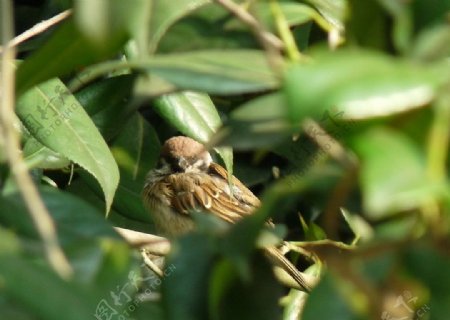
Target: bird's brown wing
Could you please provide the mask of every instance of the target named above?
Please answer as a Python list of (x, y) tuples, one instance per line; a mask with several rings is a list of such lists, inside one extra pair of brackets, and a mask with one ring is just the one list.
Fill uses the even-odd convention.
[[(234, 190), (233, 195), (241, 202), (251, 207), (256, 208), (260, 206), (260, 201), (242, 182), (233, 175), (231, 181)], [(228, 177), (226, 169), (219, 165), (215, 163), (211, 163), (210, 168), (210, 173), (218, 176), (224, 180), (228, 185)]]
[(227, 180), (227, 173), (224, 168), (216, 164), (212, 164), (209, 173), (190, 173), (172, 174), (166, 178), (168, 187), (172, 190), (170, 200), (172, 207), (181, 214), (186, 215), (193, 211), (210, 212), (228, 222), (233, 223), (254, 211), (254, 209), (260, 205), (259, 201), (237, 178), (233, 177), (233, 185), (230, 193), (230, 187)]

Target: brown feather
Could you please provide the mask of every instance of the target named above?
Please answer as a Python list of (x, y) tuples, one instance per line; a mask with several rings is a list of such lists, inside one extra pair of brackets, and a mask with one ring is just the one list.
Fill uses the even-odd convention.
[[(243, 184), (233, 175), (229, 184), (227, 170), (210, 160), (205, 168), (206, 172), (197, 167), (195, 173), (188, 170), (181, 172), (173, 173), (167, 167), (149, 172), (143, 192), (144, 203), (153, 215), (156, 226), (168, 236), (176, 236), (192, 230), (194, 224), (190, 216), (191, 211), (199, 211), (212, 214), (230, 223), (234, 223), (249, 215), (260, 206), (260, 200)], [(210, 156), (201, 144), (186, 137), (174, 137), (165, 142), (162, 153), (164, 157), (175, 159), (181, 158), (194, 160), (199, 156)], [(281, 252), (277, 247), (270, 247), (265, 250), (268, 257), (289, 274), (298, 284), (300, 288), (306, 291), (310, 291), (310, 286), (305, 280), (303, 276)], [(267, 225), (273, 225), (269, 220)]]

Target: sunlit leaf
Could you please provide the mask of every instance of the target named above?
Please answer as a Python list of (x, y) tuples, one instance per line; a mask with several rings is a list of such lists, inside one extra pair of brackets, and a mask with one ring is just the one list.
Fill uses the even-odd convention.
[(377, 219), (382, 218), (394, 212), (416, 208), (422, 204), (434, 193), (439, 191), (439, 186), (434, 186), (427, 182), (425, 161), (417, 146), (405, 136), (398, 132), (384, 128), (375, 128), (355, 138), (354, 145), (355, 150), (362, 159), (362, 170), (360, 179), (362, 187), (365, 207), (369, 217)]
[(60, 80), (53, 79), (31, 89), (19, 98), (17, 111), (18, 115), (33, 137), (45, 146), (78, 164), (95, 177), (101, 186), (106, 200), (106, 210), (109, 210), (116, 189), (119, 181), (119, 173), (115, 162), (107, 145), (91, 120), (79, 103)]
[[(193, 138), (202, 143), (206, 143), (221, 125), (221, 119), (212, 101), (208, 95), (196, 92), (184, 91), (186, 92), (175, 93), (162, 96), (155, 101), (155, 110), (171, 124), (184, 134)], [(224, 161), (229, 172), (232, 173), (232, 163), (233, 159), (232, 150), (228, 148), (218, 148), (218, 152)]]
[(350, 51), (342, 51), (334, 54), (326, 53), (317, 55), (317, 59), (311, 63), (291, 66), (287, 71), (285, 81), (285, 92), (288, 99), (290, 120), (295, 123), (307, 116), (318, 116), (326, 110), (333, 110), (337, 112), (343, 112), (343, 119), (362, 119), (392, 115), (425, 106), (434, 99), (439, 88), (448, 79), (447, 67), (435, 65), (430, 67), (425, 67), (402, 61), (398, 62), (386, 56), (366, 52)]

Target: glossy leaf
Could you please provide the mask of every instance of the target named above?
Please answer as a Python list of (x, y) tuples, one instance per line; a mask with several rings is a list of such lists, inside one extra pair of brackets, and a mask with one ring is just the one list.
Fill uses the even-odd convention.
[(188, 135), (202, 143), (207, 143), (211, 135), (220, 126), (221, 122), (219, 115), (212, 101), (208, 95), (194, 92), (186, 91), (187, 92), (176, 93), (162, 96), (155, 101), (155, 110), (171, 124), (184, 134)]
[(199, 51), (166, 55), (158, 55), (146, 61), (140, 61), (136, 63), (130, 62), (138, 68), (144, 68), (167, 80), (180, 88), (218, 94), (235, 94), (260, 91), (272, 89), (277, 86), (277, 80), (267, 64), (266, 57), (262, 51), (252, 50), (229, 50), (225, 51), (213, 50)]
[(17, 112), (20, 118), (31, 134), (41, 143), (52, 150), (66, 157), (70, 160), (80, 165), (96, 178), (102, 188), (106, 201), (106, 211), (110, 208), (119, 179), (119, 173), (115, 162), (108, 147), (89, 117), (79, 103), (59, 79), (53, 79), (31, 89), (21, 96), (18, 102)]
[[(187, 51), (218, 49), (222, 50), (227, 49), (238, 49), (249, 48), (256, 49), (260, 47), (257, 41), (252, 35), (248, 28), (237, 20), (233, 18), (227, 10), (215, 3), (211, 3), (203, 6), (193, 12), (170, 27), (162, 38), (158, 45), (158, 53), (189, 52)], [(189, 38), (189, 42), (184, 40)]]
[(288, 136), (291, 129), (290, 123), (286, 120), (286, 106), (283, 95), (279, 93), (274, 93), (253, 99), (234, 110), (230, 115), (230, 119), (226, 122), (225, 126), (218, 134), (222, 143), (241, 149), (246, 149), (264, 146), (269, 146), (281, 141)]
[(44, 146), (44, 145), (40, 143), (34, 138), (30, 137), (26, 142), (23, 148), (24, 159), (27, 163), (27, 165), (31, 168), (54, 169), (58, 169), (66, 167), (70, 165), (70, 161), (66, 158)]
[(285, 91), (288, 102), (290, 120), (295, 123), (305, 117), (312, 116), (317, 116), (327, 110), (343, 112), (343, 119), (363, 119), (391, 115), (422, 107), (428, 104), (434, 99), (439, 88), (448, 79), (448, 73), (437, 65), (430, 67), (424, 67), (406, 62), (398, 62), (386, 56), (366, 52), (350, 51), (342, 51), (334, 54), (326, 53), (318, 54), (315, 62), (307, 64), (290, 66), (286, 74)]
[(155, 167), (159, 157), (160, 143), (157, 135), (152, 126), (144, 119), (137, 112), (126, 124), (125, 128), (113, 142), (111, 148), (114, 157), (118, 164), (121, 175), (121, 180), (118, 187), (116, 197), (113, 203), (113, 207), (122, 215), (140, 221), (151, 222), (150, 215), (144, 208), (141, 194), (145, 182), (145, 178), (149, 170)]
[[(155, 100), (155, 109), (167, 122), (171, 124), (181, 132), (186, 135), (202, 143), (207, 143), (221, 125), (221, 119), (212, 101), (208, 95), (195, 92), (186, 91), (183, 92), (165, 95)], [(228, 148), (218, 148), (217, 150), (224, 162), (229, 172), (232, 173), (232, 165), (233, 157), (232, 150)]]
[(130, 102), (134, 83), (136, 78), (132, 75), (122, 75), (105, 79), (101, 81), (94, 83), (84, 88), (75, 94), (75, 96), (95, 124), (106, 140), (110, 140), (119, 133), (127, 121), (134, 113), (137, 107)]

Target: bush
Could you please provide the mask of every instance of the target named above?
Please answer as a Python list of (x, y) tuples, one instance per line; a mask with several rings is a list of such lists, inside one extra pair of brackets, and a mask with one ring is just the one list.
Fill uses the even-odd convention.
[[(239, 3), (228, 0), (162, 1), (43, 1), (2, 1), (2, 42), (0, 152), (0, 318), (8, 319), (363, 319), (445, 319), (450, 312), (449, 242), (450, 208), (448, 144), (450, 134), (449, 1), (352, 0), (252, 1)], [(161, 141), (181, 133), (215, 148), (215, 158), (259, 196), (263, 204), (255, 213), (225, 231), (220, 223), (206, 215), (195, 216), (197, 230), (174, 241), (161, 278), (148, 270), (137, 250), (125, 242), (114, 226), (156, 235), (150, 214), (144, 208), (140, 196), (146, 173), (157, 165)], [(286, 238), (290, 257), (303, 272), (321, 279), (309, 295), (281, 284), (257, 247)], [(268, 218), (278, 224), (274, 230), (264, 230)]]

